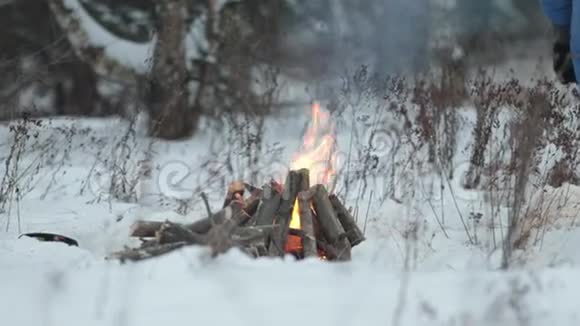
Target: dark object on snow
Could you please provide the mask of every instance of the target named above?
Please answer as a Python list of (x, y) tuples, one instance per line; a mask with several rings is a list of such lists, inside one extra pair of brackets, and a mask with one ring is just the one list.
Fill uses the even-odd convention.
[(70, 246), (77, 246), (78, 248), (78, 242), (75, 240), (71, 238), (57, 234), (47, 233), (27, 233), (19, 236), (19, 238), (25, 236), (29, 237), (34, 238), (40, 241), (60, 242), (64, 242)]

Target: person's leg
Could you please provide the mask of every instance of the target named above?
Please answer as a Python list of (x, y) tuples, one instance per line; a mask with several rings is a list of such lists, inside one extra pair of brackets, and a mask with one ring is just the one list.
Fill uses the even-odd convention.
[(580, 81), (580, 0), (573, 0), (572, 7), (571, 25), (570, 34), (570, 50), (573, 61), (574, 69), (577, 81)]

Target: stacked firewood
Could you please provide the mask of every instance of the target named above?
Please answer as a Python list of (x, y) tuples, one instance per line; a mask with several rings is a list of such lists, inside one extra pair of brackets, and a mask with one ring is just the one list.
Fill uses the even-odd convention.
[[(158, 256), (189, 245), (201, 245), (209, 247), (214, 257), (235, 247), (253, 257), (281, 257), (287, 254), (291, 254), (298, 258), (315, 257), (328, 260), (347, 261), (351, 259), (351, 249), (365, 239), (353, 216), (336, 195), (329, 194), (325, 186), (319, 184), (310, 187), (309, 170), (304, 169), (296, 171), (290, 171), (283, 186), (273, 180), (260, 189), (241, 182), (232, 183), (229, 188), (222, 209), (215, 213), (211, 212), (207, 199), (204, 195), (208, 217), (190, 224), (182, 224), (170, 222), (137, 221), (131, 229), (131, 236), (141, 238), (143, 242), (139, 248), (128, 248), (112, 256), (122, 260), (140, 260)], [(295, 203), (299, 204), (300, 228), (296, 230), (290, 226)], [(248, 191), (249, 196), (243, 198)]]

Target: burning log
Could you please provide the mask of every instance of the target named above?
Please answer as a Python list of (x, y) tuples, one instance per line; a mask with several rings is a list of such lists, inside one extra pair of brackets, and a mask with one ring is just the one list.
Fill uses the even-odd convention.
[(300, 218), (302, 234), (302, 243), (303, 253), (305, 258), (318, 256), (318, 252), (313, 218), (311, 210), (311, 200), (313, 196), (313, 191), (301, 191), (298, 195), (298, 203), (300, 210)]
[(309, 176), (309, 172), (306, 168), (298, 171), (290, 171), (287, 177), (282, 196), (281, 202), (276, 215), (276, 223), (280, 225), (280, 232), (272, 238), (274, 245), (270, 247), (270, 255), (275, 256), (283, 256), (285, 253), (285, 249), (289, 234), (290, 224), (292, 214), (298, 193), (304, 190), (308, 190)]
[(346, 237), (346, 232), (340, 223), (333, 207), (330, 201), (328, 193), (325, 187), (321, 185), (316, 185), (313, 189), (314, 195), (313, 200), (313, 204), (320, 224), (320, 228), (325, 238), (331, 246), (335, 247), (337, 251), (337, 260), (350, 260), (350, 252), (351, 246)]
[(340, 222), (344, 229), (352, 247), (353, 247), (365, 240), (364, 234), (363, 233), (358, 226), (354, 218), (346, 208), (335, 194), (330, 194), (329, 199), (333, 207)]
[(261, 200), (261, 204), (257, 212), (254, 216), (249, 224), (257, 226), (268, 225), (274, 225), (275, 215), (280, 205), (281, 199), (281, 193), (272, 184), (264, 186), (262, 193)]
[(300, 175), (294, 171), (289, 171), (282, 193), (280, 204), (277, 209), (275, 216), (275, 223), (280, 225), (280, 231), (272, 237), (272, 243), (269, 249), (270, 256), (283, 256), (285, 253), (284, 248), (289, 228), (289, 223), (293, 206), (300, 182), (299, 179)]
[(328, 193), (325, 187), (321, 185), (315, 185), (312, 190), (314, 194), (313, 199), (313, 204), (319, 220), (321, 229), (324, 234), (326, 239), (332, 244), (336, 243), (340, 237), (345, 235), (344, 229), (339, 222), (333, 207), (329, 199)]
[(300, 169), (299, 171), (298, 169), (299, 178), (298, 191), (308, 191), (310, 187), (310, 171), (307, 169)]

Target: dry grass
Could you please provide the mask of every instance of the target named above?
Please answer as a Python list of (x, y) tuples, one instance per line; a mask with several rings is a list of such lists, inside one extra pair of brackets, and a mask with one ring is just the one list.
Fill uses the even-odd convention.
[[(470, 75), (462, 68), (461, 61), (450, 61), (438, 71), (412, 81), (399, 77), (382, 78), (372, 74), (366, 66), (350, 76), (344, 76), (345, 86), (333, 102), (338, 117), (350, 122), (352, 138), (346, 166), (341, 172), (343, 184), (339, 187), (340, 191), (355, 193), (354, 198), (368, 197), (372, 185), (382, 182), (386, 187), (374, 197), (381, 201), (389, 199), (405, 203), (401, 173), (419, 174), (425, 168), (440, 175), (440, 189), (425, 189), (426, 193), (451, 191), (455, 202), (439, 205), (455, 205), (471, 244), (479, 244), (478, 228), (486, 226), (492, 238), (492, 248), (504, 247), (504, 268), (509, 266), (512, 249), (524, 248), (532, 237), (550, 218), (530, 200), (533, 194), (549, 187), (561, 187), (578, 183), (578, 152), (580, 135), (576, 131), (580, 124), (580, 107), (574, 94), (546, 79), (541, 79), (523, 82), (514, 78), (497, 81), (486, 69)], [(450, 181), (461, 177), (464, 188), (482, 191), (490, 212), (479, 216), (462, 212), (455, 199)], [(475, 123), (469, 148), (469, 167), (465, 175), (454, 175), (459, 149), (458, 129), (465, 128), (461, 116), (470, 106), (475, 112)], [(377, 155), (372, 141), (380, 131), (397, 138), (386, 155)], [(434, 210), (434, 203), (430, 201), (438, 222), (445, 228), (445, 215)], [(367, 116), (349, 113), (365, 107), (367, 112), (375, 112)], [(364, 127), (375, 131), (365, 134), (360, 132), (357, 122)], [(358, 212), (363, 203), (356, 201), (354, 211)], [(392, 132), (391, 125), (403, 126)], [(466, 216), (478, 216), (477, 220)]]

